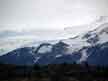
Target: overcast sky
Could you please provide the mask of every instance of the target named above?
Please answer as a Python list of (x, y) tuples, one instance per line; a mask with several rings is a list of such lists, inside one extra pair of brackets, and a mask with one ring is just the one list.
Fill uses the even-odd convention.
[[(71, 26), (76, 25), (88, 23), (93, 20), (96, 16), (103, 15), (107, 15), (108, 13), (108, 0), (0, 0), (0, 25), (1, 25), (8, 27), (14, 26), (16, 28), (22, 28), (29, 29), (33, 28), (37, 29), (37, 28), (41, 29), (48, 28), (60, 29), (67, 26)], [(3, 26), (0, 26), (1, 27)]]
[[(36, 32), (40, 30), (45, 30), (51, 29), (56, 31), (64, 29), (64, 27), (73, 27), (73, 34), (75, 34), (75, 32), (81, 32), (84, 30), (88, 30), (88, 28), (86, 27), (75, 27), (75, 25), (78, 25), (90, 23), (92, 21), (97, 17), (102, 15), (107, 15), (108, 13), (108, 0), (0, 0), (0, 28), (1, 30), (5, 30), (23, 31), (23, 32), (28, 31), (35, 30)], [(39, 30), (37, 30), (38, 28)]]
[[(7, 38), (11, 39), (13, 42), (13, 40), (18, 41), (19, 37), (21, 41), (23, 37), (23, 40), (33, 39), (44, 40), (51, 39), (51, 40), (60, 38), (64, 38), (69, 36), (68, 32), (66, 32), (65, 33), (64, 28), (69, 27), (71, 27), (72, 34), (71, 32), (70, 36), (73, 36), (80, 33), (88, 30), (92, 28), (85, 26), (84, 25), (89, 23), (95, 20), (97, 17), (102, 16), (107, 16), (108, 12), (108, 0), (0, 0), (0, 38), (3, 40), (0, 42), (0, 46), (4, 44), (10, 43), (9, 41), (5, 43), (4, 40), (7, 40)], [(4, 43), (1, 42), (3, 41)], [(18, 40), (17, 38), (18, 36)]]

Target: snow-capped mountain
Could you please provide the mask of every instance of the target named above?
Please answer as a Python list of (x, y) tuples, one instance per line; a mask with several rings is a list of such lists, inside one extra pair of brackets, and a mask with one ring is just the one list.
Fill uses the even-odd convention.
[(78, 62), (76, 63), (81, 63), (86, 61), (87, 62), (90, 64), (103, 65), (108, 65), (107, 59), (108, 57), (108, 18), (103, 16), (97, 20), (89, 25), (90, 27), (95, 26), (96, 28), (87, 32), (77, 36), (73, 38), (64, 39), (62, 40), (51, 43), (52, 42), (46, 42), (42, 43), (37, 46), (30, 46), (17, 49), (6, 54), (0, 57), (0, 62), (13, 64), (17, 64), (24, 65), (24, 64), (29, 65), (36, 64), (34, 63), (41, 64), (60, 63), (65, 63), (63, 62), (69, 63)]

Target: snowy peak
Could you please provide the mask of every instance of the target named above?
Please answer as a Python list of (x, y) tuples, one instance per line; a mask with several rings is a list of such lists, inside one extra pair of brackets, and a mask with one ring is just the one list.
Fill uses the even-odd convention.
[(94, 32), (99, 34), (103, 34), (104, 33), (108, 34), (108, 22), (106, 23), (101, 24), (98, 28), (96, 28)]
[(97, 19), (95, 22), (100, 22), (98, 23), (107, 22), (108, 20), (108, 16), (101, 16), (98, 18)]
[[(73, 38), (64, 39), (60, 40), (53, 42), (55, 41), (46, 41), (38, 43), (36, 43), (36, 47), (30, 45), (30, 47), (26, 47), (17, 49), (8, 53), (7, 54), (0, 57), (0, 62), (10, 63), (15, 64), (26, 64), (28, 65), (37, 63), (40, 64), (60, 63), (66, 62), (70, 63), (74, 62), (81, 63), (85, 61), (87, 61), (92, 64), (98, 64), (102, 63), (108, 64), (108, 62), (106, 63), (105, 62), (104, 58), (106, 59), (108, 59), (104, 57), (108, 57), (108, 50), (107, 52), (108, 46), (108, 18), (104, 17), (100, 17), (100, 18), (91, 24), (95, 24), (93, 25), (88, 25), (91, 26), (96, 26), (96, 29), (93, 30), (86, 33), (84, 33)], [(33, 45), (35, 44), (34, 42)]]
[(98, 25), (96, 25), (96, 29), (93, 30), (88, 32), (89, 33), (84, 34), (82, 38), (82, 39), (86, 39), (88, 43), (94, 44), (98, 44), (101, 43), (99, 44), (103, 43), (108, 42), (108, 38), (107, 40), (108, 36), (108, 17), (101, 16), (103, 17), (101, 17), (93, 23), (97, 24), (98, 22)]
[[(94, 26), (97, 28), (91, 31), (89, 31), (80, 35), (75, 37), (76, 38), (70, 38), (66, 40), (64, 40), (62, 41), (70, 45), (68, 48), (68, 53), (73, 55), (75, 52), (79, 52), (76, 54), (81, 54), (81, 56), (79, 60), (76, 61), (79, 63), (80, 63), (87, 60), (89, 57), (89, 55), (90, 57), (92, 53), (91, 50), (89, 54), (88, 51), (92, 49), (94, 51), (98, 50), (100, 49), (101, 51), (101, 47), (108, 47), (106, 46), (105, 46), (108, 41), (108, 17), (102, 16), (101, 17), (89, 25), (90, 27)], [(97, 49), (98, 45), (103, 45), (98, 47), (100, 48), (98, 48)], [(97, 54), (98, 56), (98, 53)]]

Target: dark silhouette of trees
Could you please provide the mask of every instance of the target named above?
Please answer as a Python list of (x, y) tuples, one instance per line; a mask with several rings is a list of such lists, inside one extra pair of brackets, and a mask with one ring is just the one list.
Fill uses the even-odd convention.
[(50, 79), (52, 81), (64, 81), (62, 80), (65, 72), (65, 68), (64, 65), (66, 64), (60, 64), (59, 66), (55, 64), (56, 65), (50, 65), (48, 71), (49, 69), (49, 73)]
[(42, 76), (41, 71), (41, 67), (37, 64), (35, 64), (34, 67), (33, 72), (34, 70), (34, 76), (38, 78), (41, 78)]
[[(1, 64), (0, 67), (0, 80), (2, 81), (2, 79), (6, 79), (6, 81), (8, 80), (11, 81), (16, 81), (12, 78), (17, 78), (16, 79), (21, 77), (25, 78), (26, 78), (30, 81), (32, 81), (32, 79), (33, 77), (35, 81), (40, 81), (44, 79), (47, 79), (49, 81), (70, 81), (68, 80), (73, 81), (73, 80), (76, 81), (105, 81), (105, 80), (107, 81), (108, 79), (108, 67), (102, 66), (89, 65), (88, 63), (85, 63), (85, 65), (79, 64), (73, 63), (75, 64), (68, 64), (65, 63), (61, 64), (51, 64), (44, 66), (40, 66), (36, 64), (33, 66), (26, 66), (26, 70), (24, 71), (28, 72), (29, 69), (33, 69), (32, 70), (30, 78), (26, 73), (26, 76), (24, 77), (22, 75), (25, 68), (24, 66), (18, 66), (6, 64)], [(19, 73), (20, 69), (21, 70), (22, 70), (20, 75)], [(12, 79), (14, 80), (10, 80)]]

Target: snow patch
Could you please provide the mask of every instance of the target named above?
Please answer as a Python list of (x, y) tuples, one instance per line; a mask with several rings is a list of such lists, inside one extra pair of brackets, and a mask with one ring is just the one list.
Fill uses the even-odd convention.
[(59, 54), (54, 57), (58, 58), (62, 56), (63, 55)]

